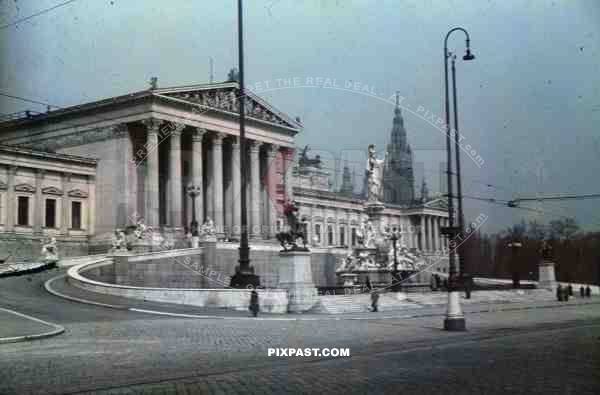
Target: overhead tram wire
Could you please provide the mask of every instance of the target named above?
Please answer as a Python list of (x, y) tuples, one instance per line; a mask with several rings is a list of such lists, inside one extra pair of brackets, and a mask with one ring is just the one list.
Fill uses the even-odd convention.
[(53, 105), (49, 103), (35, 100), (22, 97), (18, 96), (11, 95), (3, 92), (0, 92), (0, 96), (31, 103), (36, 104), (43, 105), (48, 107), (60, 109), (62, 107), (54, 105)]
[(23, 22), (27, 21), (36, 17), (42, 15), (59, 8), (70, 4), (78, 0), (69, 0), (46, 9), (44, 9), (28, 16), (19, 19), (4, 25), (0, 26), (0, 31), (10, 27), (15, 26)]

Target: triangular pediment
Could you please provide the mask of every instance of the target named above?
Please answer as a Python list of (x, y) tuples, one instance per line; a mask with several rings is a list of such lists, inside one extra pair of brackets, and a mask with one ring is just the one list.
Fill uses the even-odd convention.
[(85, 198), (89, 195), (86, 192), (80, 189), (74, 189), (70, 191), (69, 190), (68, 195), (70, 197), (81, 198)]
[[(160, 97), (165, 97), (184, 102), (197, 105), (217, 111), (236, 115), (239, 114), (239, 88), (236, 82), (214, 84), (175, 88), (158, 89), (153, 91), (153, 94)], [(246, 90), (245, 107), (245, 114), (247, 118), (295, 129), (300, 129), (302, 126), (300, 122), (277, 110), (263, 99)]]
[(22, 183), (15, 186), (15, 190), (16, 192), (20, 192), (35, 193), (36, 189), (35, 187), (31, 185), (26, 183)]
[(443, 210), (447, 210), (448, 208), (447, 201), (443, 198), (438, 198), (425, 203), (423, 206), (425, 208), (436, 209)]
[(63, 195), (63, 192), (59, 188), (52, 186), (44, 188), (43, 187), (42, 192), (43, 194), (47, 194), (61, 196)]

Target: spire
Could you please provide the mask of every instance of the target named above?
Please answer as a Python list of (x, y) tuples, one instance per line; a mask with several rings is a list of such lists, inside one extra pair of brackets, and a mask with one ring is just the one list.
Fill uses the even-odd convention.
[(340, 188), (339, 193), (344, 196), (351, 197), (353, 194), (354, 187), (352, 179), (352, 175), (350, 174), (350, 170), (347, 164), (347, 161), (344, 161), (343, 173), (342, 180), (342, 184)]
[(426, 203), (429, 199), (429, 191), (424, 177), (422, 181), (421, 192), (421, 201), (422, 203)]

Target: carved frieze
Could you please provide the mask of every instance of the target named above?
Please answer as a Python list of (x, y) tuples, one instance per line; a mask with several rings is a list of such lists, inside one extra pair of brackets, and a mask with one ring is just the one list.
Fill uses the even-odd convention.
[[(169, 96), (219, 110), (235, 113), (239, 113), (239, 90), (236, 88), (224, 88), (218, 89), (169, 94)], [(284, 119), (280, 114), (276, 114), (270, 109), (255, 100), (250, 96), (246, 96), (244, 102), (245, 113), (247, 117), (269, 122), (288, 127), (299, 127)]]

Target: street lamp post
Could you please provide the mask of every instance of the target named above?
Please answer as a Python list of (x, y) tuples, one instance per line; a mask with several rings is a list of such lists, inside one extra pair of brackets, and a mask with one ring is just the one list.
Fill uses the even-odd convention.
[(189, 185), (187, 188), (187, 194), (191, 197), (192, 201), (192, 220), (190, 226), (190, 232), (193, 237), (199, 237), (198, 230), (198, 224), (196, 216), (196, 209), (195, 211), (196, 203), (196, 199), (200, 194), (202, 192), (200, 187), (196, 185)]
[(392, 241), (393, 250), (394, 258), (394, 267), (392, 275), (392, 291), (398, 291), (400, 287), (398, 266), (397, 255), (397, 243), (399, 236), (397, 229), (393, 228), (387, 235), (388, 239)]
[(240, 152), (241, 189), (240, 193), (241, 205), (241, 234), (239, 252), (239, 265), (231, 279), (231, 286), (234, 288), (254, 288), (258, 287), (260, 283), (259, 276), (254, 274), (254, 268), (250, 265), (248, 237), (247, 212), (246, 191), (248, 167), (246, 161), (245, 115), (245, 97), (244, 74), (243, 31), (243, 7), (242, 0), (238, 0), (238, 43), (239, 83), (239, 130)]
[[(471, 54), (470, 47), (470, 38), (468, 33), (463, 27), (457, 27), (450, 30), (446, 35), (444, 41), (444, 55), (445, 115), (447, 132), (446, 137), (447, 163), (448, 204), (449, 220), (449, 227), (443, 232), (452, 238), (449, 246), (456, 245), (456, 236), (460, 236), (458, 242), (462, 241), (463, 218), (462, 213), (462, 195), (460, 175), (460, 164), (458, 136), (458, 127), (454, 59), (453, 60), (453, 85), (454, 107), (454, 126), (457, 174), (458, 222), (458, 226), (455, 226), (454, 215), (452, 176), (452, 156), (450, 124), (450, 108), (448, 76), (448, 58), (454, 56), (448, 51), (447, 44), (449, 36), (454, 32), (459, 30), (466, 34), (466, 53), (462, 59), (466, 61), (474, 59), (474, 55)], [(466, 329), (466, 322), (460, 306), (460, 297), (459, 292), (460, 284), (460, 280), (457, 274), (455, 255), (452, 249), (449, 254), (448, 304), (446, 316), (444, 322), (444, 329), (451, 331), (462, 331)], [(464, 261), (458, 247), (459, 258), (462, 263)]]
[(511, 263), (512, 285), (515, 289), (520, 287), (520, 276), (519, 269), (518, 265), (516, 261), (518, 250), (522, 247), (522, 243), (517, 240), (513, 240), (507, 244), (507, 247), (511, 248)]

